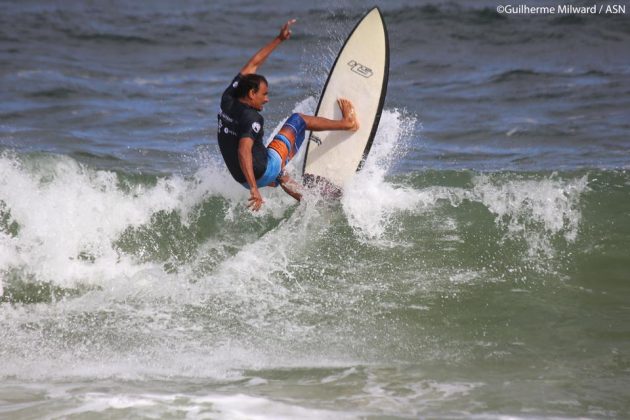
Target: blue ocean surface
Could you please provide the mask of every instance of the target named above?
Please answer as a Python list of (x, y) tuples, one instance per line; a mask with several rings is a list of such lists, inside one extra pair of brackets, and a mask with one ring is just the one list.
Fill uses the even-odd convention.
[[(222, 161), (215, 136), (220, 95), (250, 56), (274, 37), (289, 18), (297, 18), (291, 39), (279, 46), (260, 70), (269, 79), (270, 101), (263, 112), (267, 137), (293, 112), (313, 113), (329, 70), (345, 38), (370, 5), (357, 1), (290, 2), (220, 1), (91, 2), (32, 0), (0, 3), (0, 417), (15, 418), (594, 418), (630, 416), (630, 129), (630, 12), (613, 14), (499, 14), (496, 1), (377, 1), (388, 27), (391, 62), (387, 98), (374, 144), (364, 167), (345, 187), (342, 199), (333, 202), (310, 191), (299, 204), (279, 189), (262, 189), (265, 204), (258, 214), (247, 210), (248, 191), (232, 180)], [(297, 176), (302, 154), (289, 170)]]

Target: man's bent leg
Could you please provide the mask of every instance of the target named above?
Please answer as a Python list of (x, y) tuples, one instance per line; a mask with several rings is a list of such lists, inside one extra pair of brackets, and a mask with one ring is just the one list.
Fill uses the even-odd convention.
[(281, 129), (274, 137), (274, 138), (267, 147), (277, 152), (280, 156), (282, 160), (282, 168), (296, 155), (305, 137), (306, 123), (300, 114), (295, 113), (288, 118)]
[(283, 190), (298, 201), (301, 201), (302, 195), (300, 192), (302, 186), (285, 173), (283, 173), (278, 177), (278, 181)]
[(356, 131), (359, 127), (358, 121), (352, 103), (348, 100), (339, 98), (338, 103), (342, 113), (342, 119), (338, 120), (332, 120), (324, 117), (308, 116), (310, 115), (300, 114), (300, 115), (306, 124), (306, 129), (313, 131), (330, 131), (347, 130)]

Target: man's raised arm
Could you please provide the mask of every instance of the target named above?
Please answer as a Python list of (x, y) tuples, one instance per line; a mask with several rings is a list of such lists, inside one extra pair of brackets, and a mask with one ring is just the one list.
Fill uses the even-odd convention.
[(239, 72), (244, 75), (256, 73), (259, 66), (261, 66), (274, 49), (282, 42), (290, 38), (291, 34), (290, 28), (296, 21), (296, 19), (292, 19), (283, 25), (278, 36), (258, 51)]

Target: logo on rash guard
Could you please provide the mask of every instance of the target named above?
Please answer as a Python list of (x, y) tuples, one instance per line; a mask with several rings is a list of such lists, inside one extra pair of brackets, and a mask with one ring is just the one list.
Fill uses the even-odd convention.
[(238, 81), (235, 81), (232, 85), (233, 88), (236, 88), (238, 85)]
[(259, 123), (258, 122), (254, 122), (252, 125), (252, 128), (255, 133), (258, 133), (260, 131), (261, 127)]

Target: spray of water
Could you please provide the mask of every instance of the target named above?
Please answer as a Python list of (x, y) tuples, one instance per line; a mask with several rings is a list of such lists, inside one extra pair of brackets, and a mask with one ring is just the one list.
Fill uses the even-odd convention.
[(402, 211), (414, 210), (419, 204), (419, 197), (411, 192), (408, 188), (397, 186), (386, 181), (386, 176), (393, 163), (405, 154), (414, 129), (416, 119), (400, 110), (385, 110), (382, 115), (378, 130), (371, 151), (361, 171), (344, 186), (344, 195), (342, 199), (342, 204), (349, 223), (358, 235), (367, 239), (378, 239), (382, 237), (390, 224), (392, 216), (396, 213)]

